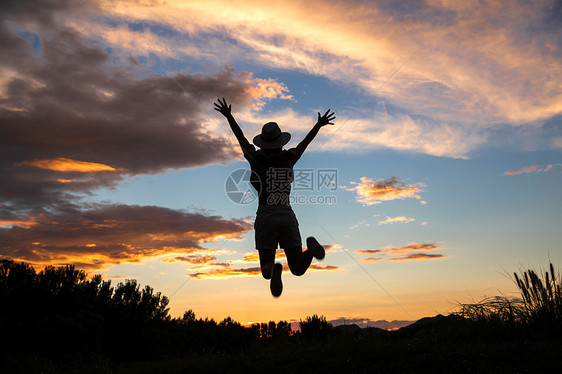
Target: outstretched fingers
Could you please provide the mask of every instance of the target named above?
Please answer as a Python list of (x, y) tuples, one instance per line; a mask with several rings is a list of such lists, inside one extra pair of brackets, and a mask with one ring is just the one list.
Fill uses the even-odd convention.
[(318, 114), (318, 122), (324, 125), (330, 124), (328, 125), (333, 125), (332, 121), (336, 118), (335, 114), (334, 112), (330, 112), (331, 110), (332, 109), (328, 109), (324, 114), (325, 115), (321, 115), (319, 111)]
[(224, 97), (222, 99), (222, 102), (220, 98), (219, 98), (215, 104), (214, 102), (214, 109), (218, 111), (222, 114), (226, 116), (231, 112), (231, 105), (228, 105)]

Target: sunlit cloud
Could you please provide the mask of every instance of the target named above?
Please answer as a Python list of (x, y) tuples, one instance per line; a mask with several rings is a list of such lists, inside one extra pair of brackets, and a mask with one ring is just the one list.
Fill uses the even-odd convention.
[(390, 258), (386, 259), (386, 261), (399, 261), (418, 260), (425, 260), (432, 259), (445, 258), (446, 256), (439, 254), (416, 253), (413, 253), (402, 257), (398, 257)]
[[(473, 129), (486, 130), (498, 123), (508, 122), (523, 125), (550, 117), (562, 111), (560, 88), (562, 78), (552, 76), (551, 72), (561, 70), (558, 37), (549, 15), (556, 11), (554, 3), (516, 1), (507, 8), (491, 1), (466, 7), (443, 1), (428, 1), (410, 9), (384, 2), (360, 3), (315, 1), (304, 3), (282, 1), (274, 4), (255, 1), (233, 3), (224, 1), (145, 3), (129, 1), (101, 2), (102, 16), (117, 23), (117, 34), (131, 33), (146, 41), (137, 46), (131, 45), (134, 35), (121, 39), (109, 37), (111, 31), (87, 30), (89, 38), (102, 38), (116, 48), (122, 45), (141, 54), (149, 50), (181, 58), (186, 55), (177, 40), (193, 49), (189, 54), (203, 60), (230, 62), (242, 61), (325, 76), (336, 81), (356, 84), (413, 113), (428, 116), (439, 123), (434, 130), (457, 130), (460, 123), (469, 127), (459, 132), (458, 143), (451, 142), (449, 153), (433, 150), (431, 154), (453, 154), (455, 145), (470, 144), (458, 154), (464, 155), (475, 145), (463, 138), (477, 133)], [(171, 31), (172, 37), (156, 39), (158, 33), (148, 26), (155, 24)], [(129, 23), (147, 25), (143, 30), (130, 31), (125, 26)], [(428, 126), (421, 121), (416, 121), (424, 133)], [(487, 134), (479, 134), (478, 142), (485, 141)], [(394, 72), (407, 60), (406, 65), (393, 77)], [(310, 9), (325, 9), (321, 14)], [(417, 149), (427, 149), (423, 143)]]
[(413, 218), (403, 216), (393, 217), (395, 218), (387, 216), (385, 220), (381, 221), (378, 222), (379, 225), (387, 224), (402, 223), (407, 223), (415, 221), (415, 219)]
[[(261, 276), (261, 271), (260, 267), (240, 268), (234, 268), (226, 266), (218, 269), (211, 269), (207, 271), (199, 271), (192, 274), (188, 274), (189, 277), (197, 279), (222, 279), (238, 277), (246, 277)], [(307, 272), (332, 271), (340, 269), (339, 267), (331, 265), (323, 265), (311, 264)], [(284, 273), (289, 273), (290, 271), (287, 265), (284, 263), (283, 270)]]
[(409, 243), (408, 245), (395, 247), (386, 247), (381, 250), (356, 250), (357, 253), (363, 256), (367, 256), (376, 254), (379, 257), (368, 257), (360, 259), (362, 263), (367, 263), (383, 261), (397, 261), (418, 260), (422, 260), (443, 258), (447, 257), (445, 255), (432, 253), (425, 253), (442, 249), (444, 249), (435, 243)]
[(365, 220), (363, 220), (358, 223), (349, 227), (350, 230), (354, 230), (360, 227), (370, 227), (370, 224)]
[(169, 258), (162, 260), (164, 262), (171, 262), (169, 263), (178, 262), (185, 262), (191, 264), (205, 264), (210, 263), (216, 260), (217, 258), (216, 256), (206, 255), (192, 255), (188, 256), (177, 256)]
[(206, 263), (214, 256), (213, 251), (204, 249), (202, 243), (216, 241), (216, 237), (236, 238), (250, 230), (251, 225), (242, 220), (235, 219), (227, 220), (217, 216), (207, 216), (202, 214), (151, 206), (99, 205), (95, 208), (83, 211), (68, 211), (58, 214), (45, 214), (36, 217), (30, 223), (20, 222), (8, 222), (7, 228), (0, 228), (0, 245), (3, 255), (18, 261), (24, 261), (39, 267), (72, 263), (78, 267), (90, 270), (98, 270), (122, 263), (133, 263), (157, 258), (166, 255), (174, 255), (174, 261), (184, 261), (193, 264)]
[[(69, 172), (81, 172), (83, 173), (105, 171), (114, 171), (118, 170), (105, 164), (74, 160), (65, 158), (56, 158), (54, 159), (36, 159), (17, 162), (15, 166), (25, 166), (56, 171)], [(64, 183), (68, 180), (58, 180)]]
[(352, 182), (350, 183), (356, 185), (348, 189), (350, 191), (355, 191), (357, 194), (356, 200), (365, 205), (372, 205), (379, 204), (384, 201), (389, 201), (393, 200), (410, 198), (421, 199), (419, 193), (423, 192), (420, 188), (425, 186), (420, 182), (408, 185), (400, 181), (400, 178), (394, 176), (389, 179), (374, 181), (366, 177), (362, 177), (360, 183)]
[(197, 279), (223, 279), (237, 277), (247, 277), (261, 275), (260, 267), (243, 268), (236, 269), (232, 268), (225, 267), (220, 269), (215, 269), (205, 272), (199, 272), (192, 274), (188, 274), (189, 277)]
[(35, 218), (31, 217), (33, 218), (27, 220), (0, 218), (0, 228), (5, 227), (13, 227), (30, 228), (38, 224)]
[(383, 251), (381, 250), (357, 250), (356, 252), (362, 255), (369, 255), (377, 253), (381, 253)]
[(507, 175), (517, 175), (529, 173), (540, 172), (547, 172), (551, 170), (554, 166), (553, 164), (550, 164), (543, 168), (542, 168), (538, 165), (534, 164), (534, 165), (522, 167), (520, 170), (510, 170), (505, 172), (504, 174)]
[(293, 96), (288, 94), (289, 90), (285, 85), (272, 78), (264, 79), (257, 78), (253, 80), (249, 78), (247, 81), (248, 85), (248, 91), (254, 102), (252, 106), (253, 110), (260, 110), (265, 105), (267, 101), (278, 98), (284, 100), (294, 100)]

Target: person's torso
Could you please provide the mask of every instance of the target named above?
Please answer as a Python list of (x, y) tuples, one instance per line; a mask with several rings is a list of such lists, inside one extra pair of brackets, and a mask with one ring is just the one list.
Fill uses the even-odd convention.
[(292, 150), (284, 150), (276, 154), (268, 155), (259, 150), (247, 157), (251, 167), (252, 173), (250, 182), (258, 193), (259, 199), (259, 205), (290, 205), (290, 200), (291, 184), (293, 181), (293, 168), (298, 159), (296, 153)]

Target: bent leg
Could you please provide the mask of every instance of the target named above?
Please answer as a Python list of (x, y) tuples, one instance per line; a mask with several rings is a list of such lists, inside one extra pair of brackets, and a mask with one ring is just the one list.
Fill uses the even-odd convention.
[(301, 247), (294, 247), (292, 248), (284, 249), (286, 255), (289, 268), (292, 274), (298, 276), (304, 275), (311, 263), (313, 257), (308, 250), (303, 252)]
[(262, 275), (267, 280), (271, 279), (271, 276), (275, 259), (275, 255), (276, 251), (275, 249), (258, 249), (260, 264)]

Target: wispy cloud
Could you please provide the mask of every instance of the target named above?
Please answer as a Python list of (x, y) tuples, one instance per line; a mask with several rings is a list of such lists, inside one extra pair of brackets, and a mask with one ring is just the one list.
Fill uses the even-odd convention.
[[(555, 165), (551, 164), (547, 165), (546, 167), (542, 168), (538, 165), (534, 164), (535, 165), (525, 166), (523, 167), (519, 170), (510, 170), (505, 172), (504, 174), (507, 175), (517, 175), (529, 173), (542, 172), (547, 172), (551, 170)], [(559, 165), (557, 164), (556, 164), (557, 167)]]
[(366, 257), (361, 260), (361, 262), (366, 263), (382, 261), (398, 261), (419, 260), (423, 260), (445, 258), (445, 255), (432, 253), (426, 253), (432, 251), (444, 249), (435, 243), (409, 243), (408, 245), (395, 247), (386, 247), (380, 250), (356, 250), (357, 253), (363, 256), (367, 256), (377, 254), (379, 257)]
[[(179, 58), (190, 56), (217, 64), (242, 61), (324, 76), (337, 81), (355, 84), (414, 115), (410, 118), (424, 135), (435, 125), (434, 137), (422, 137), (417, 146), (412, 143), (418, 136), (414, 135), (398, 149), (418, 150), (435, 154), (463, 156), (488, 137), (487, 128), (506, 122), (526, 126), (562, 112), (561, 78), (552, 76), (551, 72), (561, 70), (562, 64), (559, 59), (560, 41), (555, 27), (557, 10), (555, 2), (537, 2), (515, 1), (508, 7), (492, 1), (481, 2), (478, 7), (465, 6), (443, 1), (428, 1), (406, 8), (390, 2), (370, 2), (314, 1), (305, 3), (281, 1), (274, 4), (255, 1), (233, 3), (225, 1), (140, 3), (132, 1), (102, 1), (99, 9), (91, 10), (98, 17), (82, 20), (81, 24), (112, 24), (115, 32), (84, 28), (86, 34), (93, 39), (102, 38), (114, 48), (127, 48), (132, 53), (144, 54), (149, 51)], [(445, 150), (439, 149), (436, 135), (449, 131), (457, 134)], [(413, 56), (412, 60), (380, 90), (381, 84), (408, 58)], [(315, 12), (311, 19), (311, 9), (325, 9), (321, 14)], [(138, 26), (132, 31), (126, 26), (130, 23)], [(350, 126), (340, 132), (343, 137), (350, 130)], [(429, 122), (419, 120), (419, 115), (429, 118)], [(161, 36), (163, 29), (168, 31), (168, 37)], [(377, 119), (367, 121), (377, 126)], [(143, 40), (135, 46), (134, 40)]]
[(415, 220), (414, 218), (406, 217), (405, 216), (391, 217), (387, 216), (385, 220), (381, 221), (378, 222), (379, 225), (388, 224), (401, 223), (405, 223), (414, 222)]
[(420, 189), (425, 186), (420, 182), (408, 185), (400, 181), (400, 178), (394, 176), (385, 180), (379, 179), (375, 181), (363, 176), (360, 183), (352, 182), (350, 183), (356, 185), (348, 189), (350, 191), (355, 191), (357, 194), (356, 200), (365, 205), (372, 205), (379, 204), (384, 201), (389, 201), (393, 200), (410, 198), (421, 199), (419, 193), (424, 192)]
[[(239, 268), (234, 268), (227, 266), (217, 269), (211, 269), (207, 271), (199, 271), (192, 274), (188, 274), (189, 277), (197, 279), (221, 279), (237, 277), (244, 277), (261, 276), (261, 267)], [(331, 265), (323, 265), (311, 264), (307, 272), (328, 271), (332, 271), (340, 269), (339, 267)], [(285, 263), (282, 271), (286, 273), (290, 271), (287, 265)]]

